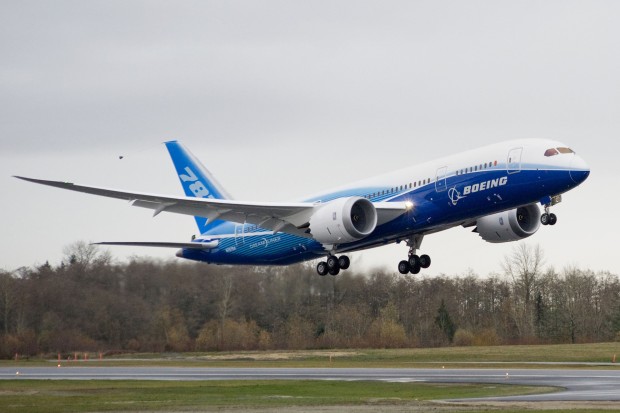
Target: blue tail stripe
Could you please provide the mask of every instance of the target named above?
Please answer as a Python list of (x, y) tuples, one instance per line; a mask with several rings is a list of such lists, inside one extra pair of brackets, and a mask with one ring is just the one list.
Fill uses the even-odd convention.
[[(186, 196), (191, 197), (221, 199), (231, 199), (230, 195), (223, 189), (204, 165), (190, 152), (182, 145), (176, 141), (169, 141), (165, 143)], [(207, 234), (215, 228), (225, 221), (217, 220), (208, 223), (207, 218), (195, 216), (196, 223), (201, 234)]]

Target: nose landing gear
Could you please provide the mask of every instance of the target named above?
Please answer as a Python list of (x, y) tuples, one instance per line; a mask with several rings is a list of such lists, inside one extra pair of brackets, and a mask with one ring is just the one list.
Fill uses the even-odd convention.
[[(557, 221), (557, 217), (555, 214), (546, 212), (541, 215), (541, 224), (544, 225), (555, 225)], [(549, 208), (545, 208), (546, 211)]]
[(542, 225), (555, 225), (557, 221), (557, 216), (550, 212), (550, 207), (562, 201), (561, 194), (556, 196), (547, 198), (542, 201), (544, 208), (544, 212), (541, 216), (540, 220)]

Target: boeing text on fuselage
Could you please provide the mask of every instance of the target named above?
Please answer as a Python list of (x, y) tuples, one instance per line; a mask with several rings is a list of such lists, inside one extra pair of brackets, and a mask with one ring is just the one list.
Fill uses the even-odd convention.
[(508, 176), (503, 177), (489, 180), (471, 185), (465, 186), (463, 189), (463, 195), (469, 195), (470, 193), (474, 193), (487, 190), (501, 186), (507, 185), (508, 181)]

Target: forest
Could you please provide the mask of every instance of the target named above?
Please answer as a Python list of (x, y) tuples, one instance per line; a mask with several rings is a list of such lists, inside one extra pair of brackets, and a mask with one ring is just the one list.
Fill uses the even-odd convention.
[(491, 276), (468, 273), (464, 275), (404, 276), (386, 270), (357, 275), (352, 269), (334, 277), (317, 275), (313, 263), (279, 267), (216, 266), (179, 260), (161, 261), (140, 257), (119, 263), (107, 252), (81, 241), (66, 248), (66, 256), (58, 266), (48, 264), (0, 272), (0, 358), (74, 352), (164, 352), (284, 349), (382, 348), (552, 343), (576, 343), (620, 340), (620, 280), (618, 275), (569, 267), (559, 270), (544, 266), (544, 253), (540, 247), (521, 243), (504, 260), (500, 273)]

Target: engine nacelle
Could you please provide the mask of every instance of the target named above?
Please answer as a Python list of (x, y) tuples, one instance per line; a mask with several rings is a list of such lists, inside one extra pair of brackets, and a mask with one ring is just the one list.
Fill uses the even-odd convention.
[(529, 205), (483, 217), (477, 220), (477, 231), (482, 238), (487, 242), (496, 243), (515, 241), (531, 236), (539, 229), (541, 213), (539, 207), (534, 203)]
[(314, 239), (324, 244), (340, 244), (355, 241), (364, 238), (373, 232), (377, 224), (377, 213), (373, 203), (364, 198), (353, 196), (355, 197), (341, 198), (329, 202), (323, 205), (314, 213), (310, 219), (310, 232)]

